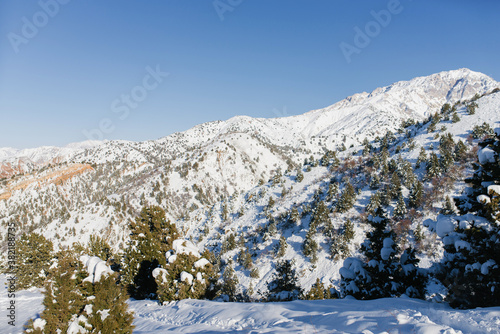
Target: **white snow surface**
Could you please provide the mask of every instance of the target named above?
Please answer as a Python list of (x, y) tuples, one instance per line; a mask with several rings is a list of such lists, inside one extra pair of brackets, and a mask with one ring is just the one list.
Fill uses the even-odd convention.
[[(140, 334), (151, 333), (327, 333), (499, 333), (500, 307), (482, 308), (471, 310), (455, 310), (444, 304), (434, 303), (408, 298), (390, 298), (367, 301), (359, 301), (351, 298), (336, 300), (310, 301), (299, 301), (275, 303), (228, 303), (198, 300), (184, 300), (163, 305), (147, 300), (140, 301), (130, 300), (129, 305), (135, 316), (134, 322), (135, 328), (134, 333)], [(8, 325), (6, 320), (0, 321), (0, 333), (22, 333), (22, 327), (31, 318), (35, 318), (41, 312), (43, 297), (40, 290), (24, 290), (16, 293), (17, 320), (15, 327)], [(9, 300), (5, 292), (0, 295), (0, 308), (5, 309)], [(5, 282), (6, 276), (1, 276), (0, 281)], [(72, 329), (77, 330), (79, 326), (74, 325)]]
[(168, 274), (168, 271), (166, 269), (160, 268), (156, 268), (152, 271), (152, 275), (155, 279), (159, 276), (161, 276), (162, 277), (165, 282)]
[(487, 204), (491, 202), (490, 198), (486, 195), (480, 195), (476, 197), (478, 202), (483, 204)]
[(456, 225), (455, 221), (452, 217), (443, 215), (439, 215), (437, 219), (436, 230), (437, 235), (442, 238), (454, 231)]
[(79, 324), (82, 323), (88, 324), (88, 320), (85, 316), (81, 315), (80, 316), (74, 319), (73, 320), (70, 324), (67, 331), (67, 334), (85, 334), (89, 332), (84, 328), (84, 327)]
[(192, 284), (194, 278), (193, 275), (185, 271), (182, 271), (180, 275), (180, 280), (189, 284), (189, 285), (193, 285)]
[(108, 274), (112, 274), (113, 272), (110, 267), (106, 264), (107, 263), (96, 256), (81, 255), (80, 260), (84, 265), (89, 276), (83, 280), (87, 281), (92, 283), (97, 282), (104, 276)]
[(174, 252), (175, 250), (175, 255), (172, 256), (174, 256), (178, 254), (189, 254), (193, 255), (197, 257), (200, 257), (199, 250), (193, 243), (187, 240), (182, 239), (178, 239), (173, 241), (172, 245)]
[(500, 195), (500, 185), (491, 185), (487, 187), (488, 194), (492, 195), (493, 193), (497, 193), (495, 194)]
[(194, 263), (194, 267), (197, 268), (203, 268), (210, 263), (207, 259), (203, 258), (199, 260)]
[(494, 163), (495, 161), (495, 151), (488, 147), (485, 147), (478, 152), (478, 159), (481, 164), (490, 163)]
[(299, 301), (275, 303), (229, 303), (195, 300), (185, 300), (162, 306), (150, 301), (132, 301), (130, 304), (135, 313), (135, 333), (161, 333), (166, 332), (185, 333), (353, 333), (497, 333), (500, 320), (500, 307), (471, 310), (454, 310), (446, 305), (405, 298), (393, 299), (389, 298), (369, 301), (359, 301), (349, 298), (340, 300), (306, 301)]

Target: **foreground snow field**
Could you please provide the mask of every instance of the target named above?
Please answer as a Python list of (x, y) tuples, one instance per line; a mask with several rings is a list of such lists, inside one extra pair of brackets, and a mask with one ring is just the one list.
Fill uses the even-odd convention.
[[(162, 306), (153, 301), (130, 301), (130, 306), (135, 314), (135, 333), (313, 333), (491, 333), (500, 333), (500, 307), (469, 310), (454, 310), (446, 305), (405, 298), (359, 301), (352, 299), (313, 301), (298, 301), (278, 303), (227, 303), (198, 300), (185, 300)], [(42, 302), (43, 296), (39, 290), (20, 291), (16, 295), (16, 327), (8, 326), (6, 312), (8, 302), (6, 290), (0, 295), (0, 306), (2, 310), (0, 333), (21, 333), (23, 324), (43, 310)], [(1, 278), (3, 284), (6, 278)]]
[(352, 299), (313, 301), (298, 301), (278, 303), (222, 303), (209, 301), (185, 300), (162, 307), (152, 301), (132, 301), (131, 306), (135, 313), (136, 333), (162, 333), (168, 331), (183, 333), (230, 333), (234, 332), (251, 333), (425, 333), (500, 333), (500, 307), (470, 310), (454, 310), (444, 304), (438, 304), (412, 299), (393, 299), (389, 298), (369, 301), (359, 301)]

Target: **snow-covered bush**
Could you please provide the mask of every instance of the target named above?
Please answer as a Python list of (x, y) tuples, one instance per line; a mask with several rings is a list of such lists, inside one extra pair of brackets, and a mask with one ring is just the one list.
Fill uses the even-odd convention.
[(208, 296), (210, 288), (214, 280), (215, 274), (212, 265), (209, 260), (209, 253), (207, 252), (202, 256), (196, 246), (189, 241), (178, 239), (172, 242), (173, 248), (165, 254), (166, 260), (166, 264), (161, 268), (159, 267), (153, 270), (152, 274), (158, 287), (157, 294), (160, 302), (185, 299), (187, 298), (196, 299), (204, 298)]

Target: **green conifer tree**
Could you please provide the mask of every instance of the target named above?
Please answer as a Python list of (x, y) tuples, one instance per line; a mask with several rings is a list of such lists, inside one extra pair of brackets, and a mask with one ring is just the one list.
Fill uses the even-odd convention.
[(223, 275), (223, 283), (222, 287), (221, 292), (229, 297), (229, 301), (236, 301), (237, 297), (237, 293), (238, 285), (239, 281), (234, 270), (233, 265), (231, 261), (229, 261), (224, 270)]
[(25, 289), (31, 287), (42, 287), (46, 280), (53, 256), (53, 246), (52, 242), (41, 235), (36, 233), (32, 233), (28, 234), (24, 233), (16, 244), (17, 265), (18, 264), (16, 273), (17, 279), (16, 283), (19, 289)]
[(85, 281), (87, 293), (90, 293), (93, 297), (91, 300), (92, 312), (88, 317), (88, 321), (92, 326), (92, 332), (106, 334), (118, 333), (125, 334), (131, 333), (134, 327), (132, 324), (134, 318), (132, 312), (129, 311), (127, 301), (128, 297), (126, 291), (117, 283), (118, 275), (116, 274), (106, 276), (93, 284)]
[(300, 224), (301, 220), (300, 213), (298, 211), (297, 207), (293, 207), (290, 214), (290, 220), (295, 224)]
[(356, 201), (356, 192), (354, 188), (348, 181), (343, 192), (338, 202), (336, 207), (336, 211), (342, 213), (349, 211), (354, 205)]
[(286, 251), (288, 245), (285, 237), (283, 235), (280, 237), (279, 244), (276, 256), (280, 258), (283, 257), (285, 255)]
[(430, 180), (431, 179), (440, 175), (441, 175), (442, 170), (441, 169), (441, 164), (440, 164), (438, 156), (433, 151), (430, 155), (429, 162), (427, 166), (427, 171), (426, 178)]
[(44, 310), (41, 314), (41, 318), (45, 323), (43, 330), (36, 330), (31, 321), (26, 330), (27, 333), (39, 333), (50, 334), (60, 332), (65, 333), (73, 316), (79, 314), (85, 303), (84, 297), (80, 288), (83, 280), (86, 276), (82, 265), (73, 255), (70, 251), (60, 251), (57, 255), (57, 266), (53, 267), (50, 272), (50, 279), (46, 282), (43, 302)]
[(409, 207), (412, 208), (419, 208), (422, 204), (423, 200), (424, 190), (422, 182), (419, 179), (410, 190), (409, 201)]
[(474, 115), (478, 106), (476, 102), (470, 102), (467, 106), (467, 110), (470, 115)]
[(451, 198), (448, 196), (446, 196), (446, 197), (443, 208), (441, 209), (440, 213), (444, 215), (452, 215), (456, 214), (454, 205), (452, 202)]
[(461, 214), (471, 213), (485, 218), (480, 223), (473, 220), (466, 220), (467, 224), (458, 225), (455, 232), (452, 236), (457, 241), (445, 245), (445, 261), (443, 270), (440, 276), (441, 281), (448, 287), (448, 294), (447, 299), (452, 307), (466, 308), (496, 306), (500, 305), (500, 248), (500, 195), (495, 190), (500, 184), (500, 133), (493, 138), (489, 138), (479, 144), (482, 149), (487, 148), (493, 153), (487, 158), (481, 157), (475, 164), (475, 172), (472, 178), (467, 180), (471, 186), (466, 191), (466, 196), (457, 198), (456, 202)]
[(97, 235), (91, 235), (89, 240), (88, 247), (88, 255), (94, 256), (98, 257), (104, 261), (108, 261), (112, 256), (111, 247), (108, 242), (99, 236)]
[(350, 219), (347, 219), (339, 232), (334, 232), (331, 239), (330, 246), (330, 252), (331, 258), (337, 261), (349, 257), (351, 254), (349, 246), (355, 235), (354, 226)]
[(269, 291), (267, 299), (270, 301), (286, 301), (298, 299), (302, 294), (302, 289), (299, 284), (297, 275), (296, 270), (294, 267), (294, 262), (291, 260), (278, 261), (276, 268), (276, 272), (273, 277), (273, 278), (268, 284), (268, 291)]
[(297, 170), (296, 179), (298, 183), (299, 181), (299, 183), (303, 181), (304, 176), (301, 170), (299, 169)]
[(381, 206), (381, 196), (380, 192), (376, 192), (371, 196), (368, 204), (366, 208), (366, 212), (372, 214), (376, 211), (375, 210)]
[(398, 200), (396, 206), (396, 207), (394, 210), (394, 217), (401, 218), (402, 218), (406, 215), (407, 211), (407, 208), (405, 203), (404, 198), (401, 192), (400, 192), (398, 196)]
[(398, 173), (393, 173), (391, 178), (390, 193), (390, 195), (389, 193), (391, 199), (397, 199), (402, 190), (402, 186), (400, 177), (399, 177)]
[(466, 159), (468, 150), (467, 151), (467, 146), (464, 144), (462, 140), (459, 140), (456, 144), (456, 145), (454, 149), (454, 153), (455, 161), (463, 161)]
[(305, 295), (305, 299), (310, 300), (322, 300), (327, 299), (326, 289), (325, 288), (323, 283), (321, 282), (319, 278), (317, 278), (315, 283), (311, 288)]
[(303, 245), (303, 254), (308, 257), (310, 257), (311, 263), (315, 263), (317, 260), (317, 255), (318, 249), (319, 247), (317, 242), (314, 238), (314, 237), (316, 233), (311, 229), (310, 228), (306, 235)]
[(130, 227), (131, 233), (129, 246), (126, 250), (122, 263), (123, 267), (122, 276), (122, 283), (126, 285), (128, 291), (131, 296), (137, 299), (152, 298), (156, 298), (156, 293), (157, 285), (153, 276), (152, 272), (155, 268), (166, 265), (165, 253), (172, 248), (172, 242), (179, 237), (176, 227), (166, 219), (164, 210), (157, 206), (150, 206), (143, 208), (135, 221), (130, 223)]
[(424, 147), (421, 147), (418, 158), (417, 159), (416, 164), (416, 168), (420, 168), (423, 164), (427, 163), (427, 155), (426, 151)]

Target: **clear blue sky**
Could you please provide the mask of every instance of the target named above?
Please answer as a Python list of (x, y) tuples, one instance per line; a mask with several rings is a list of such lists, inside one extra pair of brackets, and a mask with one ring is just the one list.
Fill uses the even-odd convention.
[[(299, 114), (329, 105), (357, 92), (366, 91), (394, 82), (441, 71), (467, 67), (500, 80), (500, 1), (419, 1), (401, 0), (398, 7), (394, 1), (219, 0), (215, 1), (171, 0), (128, 1), (74, 0), (55, 8), (53, 0), (34, 1), (0, 1), (0, 145), (21, 148), (49, 145), (59, 146), (87, 139), (83, 132), (98, 128), (100, 121), (105, 132), (99, 132), (107, 139), (147, 140), (159, 138), (206, 121), (224, 120), (236, 115), (267, 117)], [(357, 53), (351, 53), (349, 63), (340, 48), (342, 42), (355, 47), (355, 26), (364, 31), (367, 26), (372, 29), (369, 42), (358, 40)], [(389, 22), (376, 23), (371, 11), (393, 10)], [(170, 73), (156, 82), (146, 68), (154, 69)], [(122, 94), (136, 94), (127, 103)], [(33, 23), (38, 31), (29, 30)], [(40, 4), (47, 4), (44, 12)]]

